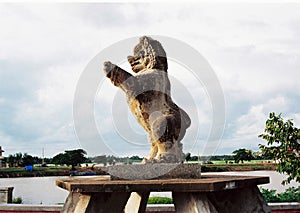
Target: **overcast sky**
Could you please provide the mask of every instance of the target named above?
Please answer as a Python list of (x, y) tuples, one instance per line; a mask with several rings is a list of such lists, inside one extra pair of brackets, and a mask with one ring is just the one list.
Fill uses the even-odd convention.
[[(136, 123), (131, 115), (122, 111), (127, 111), (124, 94), (112, 86), (108, 80), (101, 81), (95, 100), (95, 119), (100, 137), (96, 137), (94, 146), (88, 146), (84, 140), (78, 139), (73, 118), (73, 100), (78, 81), (88, 63), (105, 48), (125, 39), (145, 35), (157, 35), (166, 36), (180, 40), (196, 49), (208, 62), (216, 75), (223, 92), (225, 101), (225, 115), (224, 132), (219, 143), (212, 143), (215, 147), (214, 152), (207, 153), (203, 150), (212, 127), (212, 119), (214, 114), (206, 86), (192, 76), (190, 71), (181, 64), (170, 60), (169, 74), (171, 79), (173, 96), (176, 103), (191, 115), (192, 123), (183, 141), (184, 151), (195, 154), (231, 154), (235, 149), (242, 148), (258, 150), (258, 144), (265, 142), (257, 137), (262, 132), (269, 112), (283, 113), (283, 117), (294, 119), (295, 126), (300, 126), (300, 82), (300, 4), (190, 4), (110, 4), (106, 3), (90, 4), (0, 4), (0, 144), (5, 151), (5, 156), (11, 153), (24, 152), (34, 155), (40, 155), (45, 147), (45, 155), (49, 157), (68, 149), (83, 148), (87, 150), (89, 156), (104, 154), (112, 154), (126, 156), (135, 155), (146, 156), (149, 151), (146, 134)], [(130, 125), (122, 126), (122, 122), (118, 123), (118, 116), (129, 121)], [(103, 77), (101, 61), (99, 61), (99, 78)], [(112, 153), (104, 152), (103, 144), (109, 147)], [(132, 136), (139, 139), (140, 143), (130, 141)], [(119, 65), (129, 69), (128, 64), (124, 63)], [(189, 105), (188, 96), (195, 104)], [(132, 54), (132, 49), (128, 49), (128, 55)]]

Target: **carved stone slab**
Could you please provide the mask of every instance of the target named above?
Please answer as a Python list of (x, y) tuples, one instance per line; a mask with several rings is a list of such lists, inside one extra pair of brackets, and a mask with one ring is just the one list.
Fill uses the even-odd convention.
[(201, 178), (201, 168), (200, 164), (192, 163), (188, 164), (176, 163), (150, 163), (148, 164), (124, 165), (116, 165), (107, 167), (106, 171), (110, 174), (112, 179), (116, 180), (120, 179), (129, 180), (137, 180), (158, 179), (163, 179), (186, 178)]

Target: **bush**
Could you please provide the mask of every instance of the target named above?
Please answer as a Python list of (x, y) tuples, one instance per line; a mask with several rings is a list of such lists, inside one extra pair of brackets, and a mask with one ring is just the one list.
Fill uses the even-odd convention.
[(17, 198), (13, 198), (12, 203), (15, 204), (22, 204), (23, 202), (22, 198), (20, 197), (15, 197)]
[(283, 202), (300, 202), (300, 187), (296, 188), (295, 187), (291, 187), (289, 188), (283, 193), (278, 194), (279, 200)]
[(173, 202), (172, 198), (164, 197), (149, 197), (148, 200), (148, 202), (146, 203), (151, 204), (172, 204)]
[(272, 190), (261, 188), (260, 189), (261, 192), (266, 202), (300, 202), (300, 185), (298, 188), (292, 187), (288, 188), (285, 192), (281, 193), (276, 193), (276, 190)]

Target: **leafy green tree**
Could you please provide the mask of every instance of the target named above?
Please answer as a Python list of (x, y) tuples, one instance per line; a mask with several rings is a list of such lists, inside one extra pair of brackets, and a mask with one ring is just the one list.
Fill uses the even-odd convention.
[(34, 160), (33, 156), (29, 155), (26, 153), (25, 152), (22, 158), (22, 165), (24, 166), (33, 165), (34, 164)]
[(241, 161), (243, 164), (244, 162), (245, 161), (250, 161), (254, 159), (254, 158), (253, 154), (251, 150), (248, 150), (243, 148), (241, 149), (240, 149), (233, 151), (234, 156), (233, 157), (236, 163), (239, 163)]
[(87, 162), (89, 160), (84, 156), (88, 153), (82, 149), (79, 149), (75, 150), (66, 150), (65, 153), (60, 153), (57, 155), (53, 157), (52, 163), (60, 165), (64, 165), (65, 164), (69, 166), (72, 165), (72, 167), (77, 166), (78, 164)]
[(8, 163), (10, 167), (15, 167), (22, 166), (22, 162), (23, 154), (19, 152), (20, 153), (12, 154), (14, 155), (10, 154), (7, 158), (7, 163)]
[(68, 160), (66, 155), (64, 154), (66, 153), (60, 153), (58, 154), (53, 157), (52, 162), (53, 164), (62, 165), (67, 164)]
[(184, 158), (187, 162), (191, 160), (191, 153), (186, 153), (185, 155), (184, 153)]
[(199, 157), (197, 156), (191, 156), (190, 161), (199, 161)]
[[(9, 165), (11, 167), (25, 166), (29, 165), (40, 164), (42, 163), (42, 159), (40, 157), (36, 156), (32, 156), (26, 153), (22, 154), (20, 151), (19, 153), (11, 154), (6, 158), (6, 161)], [(50, 159), (45, 159), (46, 164), (47, 163), (50, 163)]]
[(7, 161), (6, 161), (9, 165), (9, 167), (14, 167), (15, 165), (15, 160), (16, 162), (15, 157), (15, 156), (11, 154), (7, 157)]
[(65, 151), (65, 153), (67, 156), (68, 162), (65, 164), (69, 165), (76, 166), (81, 163), (86, 163), (88, 159), (84, 156), (87, 154), (85, 150), (81, 149), (76, 149), (78, 150), (71, 150)]
[[(46, 164), (50, 164), (52, 162), (53, 158), (44, 158), (44, 163)], [(40, 162), (42, 162), (42, 159), (40, 159)]]
[(277, 115), (273, 112), (269, 114), (269, 118), (266, 122), (266, 125), (264, 130), (264, 134), (259, 135), (259, 137), (267, 141), (267, 146), (265, 145), (259, 144), (259, 147), (265, 157), (275, 160), (278, 164), (277, 170), (281, 173), (286, 173), (289, 177), (281, 183), (283, 184), (290, 183), (291, 180), (295, 180), (300, 183), (300, 142), (300, 129), (296, 128), (291, 120), (284, 121), (281, 114)]
[(17, 153), (14, 155), (16, 164), (16, 166), (22, 166), (22, 161), (23, 155), (20, 151), (19, 153)]
[(136, 155), (129, 158), (134, 161), (139, 161), (143, 160), (143, 159)]

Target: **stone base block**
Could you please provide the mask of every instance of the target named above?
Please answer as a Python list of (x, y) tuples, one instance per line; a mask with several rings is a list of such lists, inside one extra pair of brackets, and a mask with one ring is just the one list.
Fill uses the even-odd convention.
[(120, 165), (108, 166), (105, 171), (108, 172), (112, 180), (136, 180), (157, 179), (172, 179), (181, 178), (185, 179), (196, 178), (201, 178), (201, 168), (200, 164), (192, 163), (183, 164), (181, 163), (155, 163), (151, 164), (146, 164), (124, 165)]

